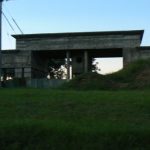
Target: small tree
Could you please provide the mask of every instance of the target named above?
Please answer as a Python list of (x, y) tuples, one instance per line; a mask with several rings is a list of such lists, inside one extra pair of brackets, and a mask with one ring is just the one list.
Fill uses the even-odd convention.
[(65, 70), (63, 66), (65, 66), (65, 59), (50, 59), (48, 63), (48, 71), (51, 79), (62, 79), (65, 75)]
[(99, 67), (99, 61), (98, 63), (94, 57), (92, 60), (92, 72), (94, 72), (98, 73), (101, 69)]

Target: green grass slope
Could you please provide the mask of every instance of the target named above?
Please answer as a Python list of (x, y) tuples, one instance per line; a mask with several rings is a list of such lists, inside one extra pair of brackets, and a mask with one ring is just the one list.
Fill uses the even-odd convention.
[(3, 150), (121, 150), (149, 150), (150, 146), (149, 142), (150, 138), (150, 94), (149, 90), (137, 91), (64, 91), (44, 89), (0, 89), (0, 149)]
[(110, 89), (143, 89), (150, 88), (150, 59), (146, 59), (148, 60), (139, 60), (132, 63), (126, 66), (120, 71), (112, 74), (106, 75), (102, 75), (95, 73), (89, 73), (81, 75), (76, 78), (65, 84), (64, 84), (62, 88), (67, 89), (78, 89), (89, 90)]

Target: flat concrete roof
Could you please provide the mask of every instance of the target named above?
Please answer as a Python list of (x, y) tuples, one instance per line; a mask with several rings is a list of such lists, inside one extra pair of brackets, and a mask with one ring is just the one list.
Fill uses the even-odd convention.
[(125, 31), (104, 31), (98, 32), (100, 31), (96, 32), (76, 32), (60, 33), (46, 33), (30, 34), (26, 34), (12, 35), (13, 37), (17, 39), (28, 38), (43, 38), (50, 37), (48, 38), (53, 37), (66, 37), (81, 36), (88, 36), (103, 35), (139, 35), (141, 36), (141, 40), (142, 40), (144, 32), (144, 30), (129, 30)]

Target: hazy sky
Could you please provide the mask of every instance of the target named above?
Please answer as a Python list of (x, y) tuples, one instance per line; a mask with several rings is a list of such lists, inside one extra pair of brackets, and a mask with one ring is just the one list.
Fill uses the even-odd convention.
[[(100, 31), (123, 30), (139, 30), (144, 29), (145, 31), (143, 40), (142, 45), (150, 45), (150, 0), (11, 0), (3, 3), (3, 11), (10, 21), (15, 28), (15, 32), (11, 30), (11, 29), (3, 17), (3, 34), (2, 49), (10, 49), (15, 48), (15, 42), (10, 35), (13, 34), (20, 34), (20, 33), (15, 26), (12, 21), (10, 15), (12, 15), (15, 19), (25, 34), (38, 33), (68, 32), (93, 31)], [(117, 63), (110, 62), (111, 65)]]

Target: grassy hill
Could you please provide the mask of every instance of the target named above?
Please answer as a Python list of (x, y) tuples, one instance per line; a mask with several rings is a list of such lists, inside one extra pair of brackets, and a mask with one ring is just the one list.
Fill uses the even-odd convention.
[[(150, 60), (142, 60), (133, 63), (127, 66), (122, 70), (113, 74), (104, 76), (94, 73), (90, 73), (80, 76), (64, 85), (63, 89), (68, 89), (66, 90), (34, 89), (0, 89), (0, 150), (121, 150), (150, 150), (149, 138), (150, 136)], [(75, 90), (67, 90), (69, 89), (77, 89)]]
[(146, 60), (139, 60), (130, 64), (126, 66), (120, 71), (112, 74), (106, 75), (102, 75), (95, 73), (89, 73), (81, 75), (64, 85), (63, 86), (64, 89), (74, 89), (91, 90), (114, 89), (114, 90), (119, 89), (143, 89), (150, 88), (150, 59)]
[(150, 94), (149, 90), (125, 91), (64, 91), (44, 89), (0, 89), (0, 149), (3, 150), (72, 150), (143, 150), (149, 150), (150, 148), (149, 140), (150, 134)]

